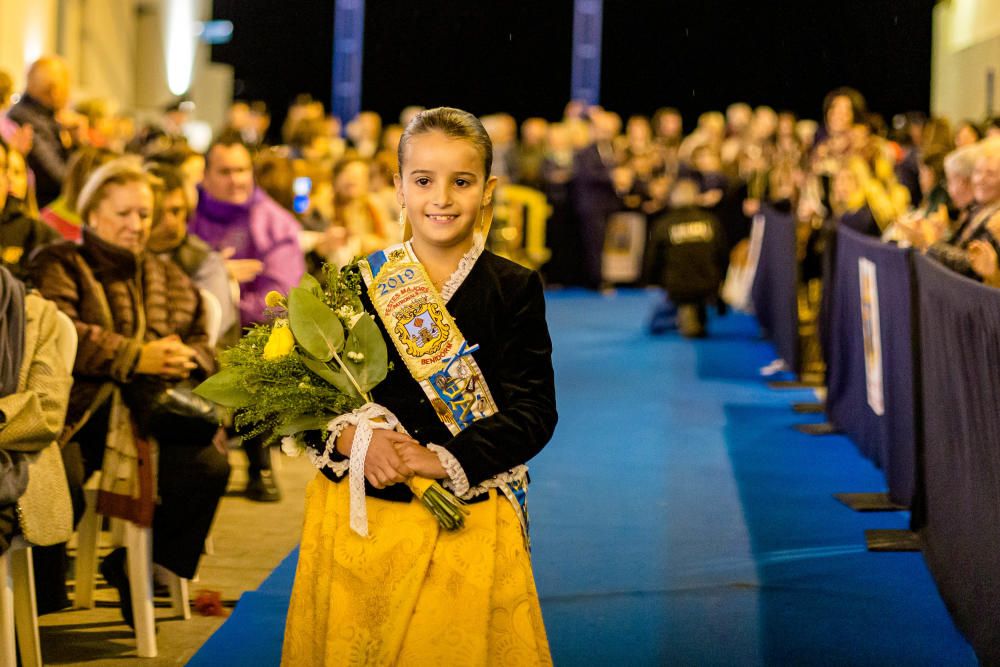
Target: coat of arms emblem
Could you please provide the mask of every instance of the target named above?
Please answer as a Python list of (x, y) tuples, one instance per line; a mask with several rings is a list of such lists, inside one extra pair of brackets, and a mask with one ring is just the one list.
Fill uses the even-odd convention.
[(430, 302), (424, 302), (407, 306), (399, 312), (395, 329), (396, 334), (406, 347), (408, 353), (415, 357), (419, 357), (436, 353), (448, 339), (450, 328), (438, 304)]

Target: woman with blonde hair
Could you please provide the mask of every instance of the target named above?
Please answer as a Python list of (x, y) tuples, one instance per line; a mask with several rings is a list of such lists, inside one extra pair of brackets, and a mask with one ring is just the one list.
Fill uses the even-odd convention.
[[(120, 474), (103, 476), (97, 507), (103, 513), (154, 527), (153, 561), (181, 577), (193, 578), (217, 504), (225, 490), (230, 469), (225, 454), (214, 445), (218, 422), (197, 430), (198, 436), (183, 433), (178, 420), (176, 431), (156, 429), (153, 405), (188, 378), (204, 378), (215, 370), (214, 354), (206, 327), (207, 314), (199, 294), (181, 268), (146, 251), (154, 214), (154, 181), (137, 159), (119, 158), (95, 170), (82, 189), (77, 206), (84, 223), (81, 244), (65, 242), (46, 247), (36, 257), (31, 269), (40, 291), (74, 321), (79, 341), (63, 441), (80, 443), (86, 475), (101, 469), (105, 457), (128, 462), (129, 475), (123, 486)], [(124, 549), (117, 549), (104, 559), (100, 571), (119, 591), (125, 623), (132, 624), (128, 577), (125, 572)], [(152, 466), (140, 463), (158, 461), (155, 480)]]

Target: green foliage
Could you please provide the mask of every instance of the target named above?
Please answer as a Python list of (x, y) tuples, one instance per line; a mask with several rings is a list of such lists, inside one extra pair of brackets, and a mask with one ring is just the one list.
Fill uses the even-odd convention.
[[(306, 430), (321, 429), (330, 419), (360, 407), (368, 398), (365, 394), (385, 378), (387, 371), (387, 348), (373, 317), (363, 311), (360, 295), (363, 284), (356, 264), (339, 270), (328, 265), (324, 267), (325, 284), (310, 276), (304, 276), (298, 287), (290, 289), (286, 308), (268, 308), (272, 323), (253, 326), (238, 343), (221, 354), (222, 370), (198, 386), (196, 393), (234, 411), (234, 422), (238, 431), (247, 438), (267, 432), (269, 441)], [(287, 317), (296, 344), (291, 352), (275, 359), (264, 359), (263, 352), (274, 326), (274, 318)]]
[(297, 343), (310, 355), (323, 362), (329, 361), (344, 345), (344, 328), (336, 313), (310, 292), (301, 288), (291, 288), (288, 299), (289, 323)]

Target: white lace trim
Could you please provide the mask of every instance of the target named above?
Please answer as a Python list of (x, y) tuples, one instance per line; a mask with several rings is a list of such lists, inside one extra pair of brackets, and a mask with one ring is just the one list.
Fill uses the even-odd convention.
[(478, 496), (486, 493), (491, 489), (501, 488), (512, 482), (522, 482), (526, 483), (527, 479), (528, 467), (525, 465), (519, 465), (506, 472), (497, 475), (484, 481), (480, 484), (467, 490), (466, 492), (462, 493), (448, 480), (444, 481), (444, 486), (450, 490), (462, 500), (469, 500)]
[(435, 453), (448, 475), (450, 480), (450, 485), (456, 495), (460, 496), (468, 492), (469, 488), (469, 481), (462, 466), (455, 456), (442, 446), (431, 443), (426, 447)]
[[(468, 252), (463, 255), (456, 269), (446, 281), (441, 288), (439, 292), (444, 302), (447, 303), (458, 289), (462, 285), (474, 266), (476, 262), (484, 250), (485, 244), (480, 234), (477, 231), (472, 247)], [(412, 254), (412, 241), (407, 241), (409, 248)]]
[[(319, 469), (328, 469), (340, 478), (349, 473), (350, 507), (350, 526), (355, 532), (364, 537), (368, 537), (368, 527), (365, 488), (364, 465), (373, 430), (378, 428), (391, 430), (401, 425), (395, 415), (385, 407), (374, 403), (367, 403), (353, 412), (339, 416), (328, 423), (327, 428), (329, 434), (323, 453), (307, 450), (312, 464)], [(343, 461), (331, 461), (330, 456), (335, 451), (337, 438), (348, 425), (357, 426), (352, 445), (350, 459)]]

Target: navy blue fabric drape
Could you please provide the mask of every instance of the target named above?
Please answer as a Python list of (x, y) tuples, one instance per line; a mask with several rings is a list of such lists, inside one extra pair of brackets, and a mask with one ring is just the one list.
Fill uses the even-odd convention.
[[(881, 468), (887, 481), (890, 496), (894, 502), (909, 506), (914, 491), (916, 438), (914, 388), (914, 363), (910, 251), (841, 226), (837, 231), (836, 256), (833, 277), (835, 284), (830, 292), (827, 352), (827, 412), (830, 422), (849, 436), (863, 454)], [(878, 414), (869, 402), (859, 272), (859, 261), (862, 257), (874, 263), (877, 289), (882, 388), (882, 415)]]
[(1000, 380), (1000, 290), (989, 288), (961, 276), (924, 257), (914, 257), (919, 296), (924, 440), (923, 470), (927, 518), (921, 531), (925, 544), (924, 555), (941, 594), (960, 630), (966, 635), (983, 664), (1000, 664)]
[(797, 374), (800, 370), (800, 351), (798, 325), (798, 266), (795, 222), (791, 214), (779, 212), (767, 207), (763, 210), (765, 225), (758, 266), (751, 291), (755, 314), (765, 334), (773, 343), (780, 358)]

